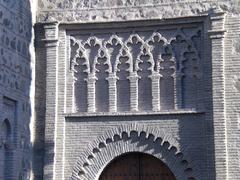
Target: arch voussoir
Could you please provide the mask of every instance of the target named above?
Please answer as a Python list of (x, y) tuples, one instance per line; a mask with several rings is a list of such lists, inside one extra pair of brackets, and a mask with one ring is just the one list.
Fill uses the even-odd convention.
[(123, 125), (109, 131), (105, 134), (100, 137), (90, 144), (85, 152), (80, 156), (75, 165), (73, 169), (71, 179), (74, 180), (93, 180), (98, 179), (103, 169), (115, 158), (123, 154), (133, 152), (139, 152), (148, 154), (154, 156), (159, 159), (166, 164), (173, 173), (177, 179), (183, 180), (187, 180), (190, 178), (198, 179), (194, 171), (192, 166), (192, 162), (184, 155), (185, 152), (180, 151), (177, 141), (169, 134), (165, 132), (158, 129), (150, 128), (147, 126), (136, 124), (132, 124), (127, 126)]

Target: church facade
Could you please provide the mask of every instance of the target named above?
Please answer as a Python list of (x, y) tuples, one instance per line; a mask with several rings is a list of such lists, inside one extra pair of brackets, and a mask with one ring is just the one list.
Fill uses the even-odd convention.
[(0, 115), (1, 130), (0, 159), (0, 179), (40, 179), (127, 180), (153, 180), (157, 179), (186, 180), (237, 180), (240, 176), (240, 149), (239, 145), (240, 131), (239, 109), (240, 79), (240, 2), (236, 0), (222, 1), (162, 1), (144, 0), (140, 1), (128, 0), (111, 1), (105, 0), (76, 1), (55, 0), (41, 0), (37, 2), (2, 0), (0, 4), (1, 10), (1, 72), (0, 80), (1, 84)]

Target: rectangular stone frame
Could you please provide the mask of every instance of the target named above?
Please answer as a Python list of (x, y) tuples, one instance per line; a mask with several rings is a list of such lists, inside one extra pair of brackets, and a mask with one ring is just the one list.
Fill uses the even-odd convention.
[[(64, 136), (65, 116), (92, 116), (89, 114), (71, 114), (72, 110), (72, 101), (73, 95), (68, 92), (72, 92), (72, 79), (68, 75), (70, 72), (69, 63), (66, 62), (69, 58), (69, 40), (67, 34), (67, 30), (75, 27), (79, 28), (82, 24), (61, 24), (57, 22), (49, 22), (43, 24), (45, 31), (45, 37), (44, 41), (46, 46), (46, 60), (47, 64), (46, 75), (46, 97), (45, 136), (45, 146), (44, 169), (44, 179), (64, 179), (64, 152)], [(209, 30), (210, 43), (212, 48), (210, 54), (211, 54), (212, 68), (212, 90), (213, 104), (212, 109), (206, 109), (206, 118), (213, 118), (215, 152), (215, 164), (216, 179), (227, 179), (227, 160), (226, 131), (224, 93), (224, 31), (224, 13), (222, 12), (215, 11), (200, 17), (189, 17), (188, 20), (195, 21), (201, 21), (204, 23), (205, 33)], [(186, 23), (184, 18), (165, 21), (158, 21), (163, 24), (172, 23)], [(214, 171), (213, 167), (214, 165), (208, 165), (210, 170)], [(208, 59), (206, 53), (203, 58)], [(211, 24), (210, 28), (208, 25), (210, 19)], [(180, 114), (187, 112), (175, 112)], [(109, 113), (109, 115), (118, 115)], [(95, 116), (98, 114), (91, 114)]]

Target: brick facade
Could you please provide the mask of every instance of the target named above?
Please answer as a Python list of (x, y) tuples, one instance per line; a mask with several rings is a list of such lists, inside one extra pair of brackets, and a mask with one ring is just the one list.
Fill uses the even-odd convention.
[(35, 16), (31, 14), (31, 8), (28, 1), (7, 1), (1, 0), (0, 5), (1, 50), (0, 103), (1, 142), (0, 149), (0, 179), (98, 179), (104, 168), (116, 157), (129, 152), (143, 152), (154, 156), (166, 164), (178, 180), (213, 180), (236, 180), (240, 178), (239, 115), (240, 76), (239, 72), (240, 36), (240, 4), (239, 0), (219, 1), (193, 1), (187, 0), (167, 1), (141, 0), (117, 1), (103, 0), (75, 1), (55, 0), (38, 0), (36, 17), (34, 51), (31, 42), (32, 20)]

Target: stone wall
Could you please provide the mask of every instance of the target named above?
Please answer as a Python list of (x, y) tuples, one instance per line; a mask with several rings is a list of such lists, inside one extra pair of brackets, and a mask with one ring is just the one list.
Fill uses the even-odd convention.
[(29, 129), (31, 115), (30, 96), (30, 88), (32, 76), (31, 63), (31, 58), (29, 50), (30, 44), (32, 37), (32, 17), (30, 3), (28, 0), (1, 0), (0, 3), (0, 130), (1, 134), (0, 139), (0, 179), (29, 179), (30, 177), (31, 146), (30, 139), (30, 127)]

